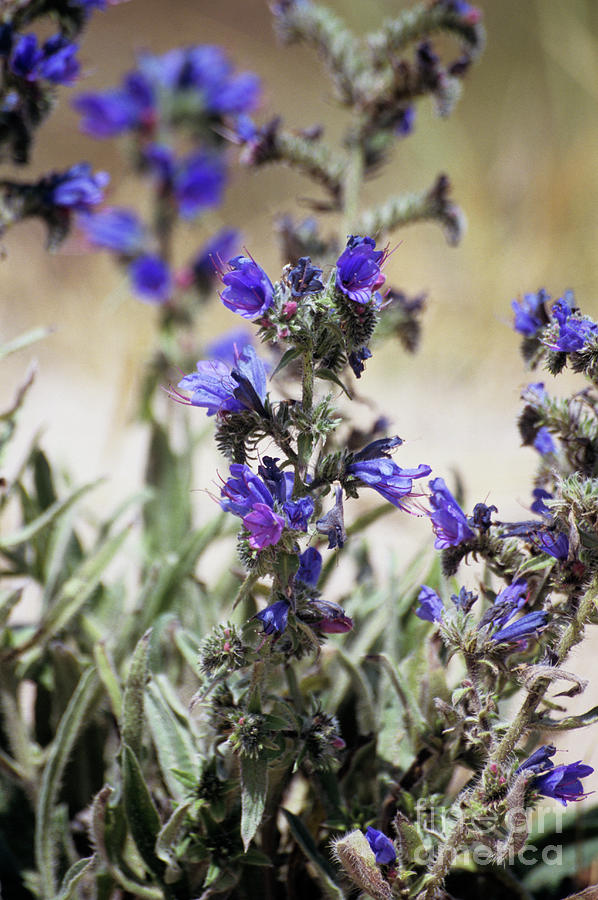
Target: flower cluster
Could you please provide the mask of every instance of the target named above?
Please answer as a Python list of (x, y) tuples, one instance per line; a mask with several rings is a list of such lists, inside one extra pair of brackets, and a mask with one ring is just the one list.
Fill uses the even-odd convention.
[(259, 81), (252, 73), (236, 73), (222, 49), (217, 47), (200, 45), (171, 51), (161, 56), (142, 54), (135, 69), (127, 74), (118, 88), (83, 94), (75, 99), (74, 106), (82, 116), (81, 129), (94, 138), (111, 138), (129, 132), (135, 142), (138, 173), (149, 180), (158, 212), (154, 226), (144, 225), (131, 209), (106, 209), (80, 219), (80, 225), (91, 247), (110, 250), (127, 269), (132, 290), (140, 299), (151, 303), (172, 305), (178, 290), (192, 288), (202, 295), (209, 294), (217, 270), (239, 241), (237, 233), (228, 228), (209, 239), (192, 260), (177, 273), (173, 273), (171, 238), (177, 218), (185, 220), (195, 219), (221, 203), (228, 176), (225, 135), (233, 127), (237, 117), (253, 109), (259, 100)]

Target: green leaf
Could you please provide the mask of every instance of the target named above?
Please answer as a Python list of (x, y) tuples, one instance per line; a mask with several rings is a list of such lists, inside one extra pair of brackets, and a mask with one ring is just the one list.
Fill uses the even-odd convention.
[(98, 673), (100, 678), (109, 698), (113, 714), (117, 721), (121, 721), (123, 700), (118, 677), (113, 662), (108, 655), (104, 641), (100, 641), (94, 645), (93, 651)]
[(139, 640), (135, 649), (126, 681), (123, 702), (121, 730), (123, 743), (127, 745), (136, 757), (140, 754), (142, 742), (144, 718), (144, 700), (148, 666), (149, 643), (151, 635), (151, 628)]
[(197, 563), (202, 554), (219, 535), (226, 520), (226, 514), (223, 513), (199, 530), (190, 532), (180, 543), (178, 550), (170, 552), (150, 573), (142, 590), (137, 610), (137, 616), (132, 618), (131, 628), (149, 627), (163, 613), (171, 609), (175, 600), (180, 593), (180, 587), (184, 580), (193, 574)]
[(12, 612), (19, 602), (23, 592), (23, 588), (19, 588), (13, 591), (3, 591), (0, 596), (0, 635), (1, 635)]
[(46, 528), (51, 525), (78, 501), (84, 495), (101, 483), (105, 479), (99, 479), (76, 489), (63, 500), (56, 501), (41, 514), (28, 524), (9, 535), (0, 538), (0, 551), (8, 550), (30, 541)]
[(545, 554), (544, 556), (532, 557), (522, 564), (517, 571), (517, 577), (542, 571), (546, 569), (552, 569), (555, 564), (555, 559)]
[(145, 702), (147, 719), (158, 758), (162, 775), (173, 798), (181, 801), (187, 794), (180, 781), (174, 773), (174, 769), (197, 776), (197, 752), (190, 733), (185, 723), (177, 718), (167, 703), (158, 684), (153, 680), (147, 686)]
[(342, 389), (349, 399), (352, 399), (352, 396), (347, 388), (333, 371), (327, 368), (320, 368), (315, 373), (315, 377), (332, 382)]
[(56, 900), (75, 900), (77, 895), (73, 893), (86, 874), (88, 874), (94, 869), (96, 862), (96, 856), (80, 859), (70, 867), (64, 876), (60, 890)]
[(160, 821), (158, 813), (153, 803), (136, 756), (127, 744), (123, 744), (122, 753), (123, 793), (125, 812), (130, 831), (141, 858), (150, 870), (161, 877), (164, 870), (164, 863), (155, 855), (155, 846), (160, 830)]
[(154, 489), (153, 495), (145, 505), (143, 510), (145, 524), (144, 535), (147, 542), (148, 555), (153, 556), (158, 552), (171, 549), (177, 549), (191, 529), (191, 494), (190, 490), (191, 470), (191, 448), (178, 454), (172, 449), (168, 433), (161, 425), (153, 421), (146, 474), (147, 485)]
[(57, 861), (55, 830), (53, 826), (54, 811), (64, 772), (70, 754), (80, 732), (89, 720), (90, 713), (101, 693), (101, 687), (97, 674), (93, 668), (88, 668), (83, 674), (60, 721), (54, 740), (50, 747), (46, 765), (43, 771), (37, 808), (34, 849), (36, 864), (40, 875), (41, 893), (42, 900), (55, 900), (57, 887), (55, 868)]
[(307, 858), (314, 866), (321, 884), (327, 896), (331, 897), (335, 900), (344, 900), (344, 895), (341, 889), (335, 882), (335, 872), (330, 862), (321, 856), (310, 833), (299, 818), (285, 808), (280, 808), (288, 824), (293, 837)]
[(241, 794), (242, 806), (241, 835), (245, 852), (247, 850), (260, 825), (265, 808), (268, 784), (268, 762), (263, 756), (256, 759), (249, 757), (241, 757), (240, 763), (241, 775)]
[(32, 637), (18, 647), (16, 652), (21, 653), (37, 644), (38, 650), (41, 644), (58, 634), (82, 608), (92, 596), (97, 588), (106, 569), (129, 534), (129, 525), (123, 531), (101, 543), (94, 553), (84, 560), (72, 576), (62, 587), (55, 602), (46, 613)]
[(176, 808), (159, 832), (155, 847), (157, 857), (165, 863), (167, 867), (165, 874), (165, 883), (171, 883), (179, 878), (181, 874), (181, 869), (177, 860), (176, 846), (183, 828), (188, 811), (194, 801), (188, 800)]
[(281, 359), (276, 367), (269, 377), (272, 379), (291, 362), (295, 359), (301, 356), (303, 352), (303, 348), (291, 348), (284, 353)]

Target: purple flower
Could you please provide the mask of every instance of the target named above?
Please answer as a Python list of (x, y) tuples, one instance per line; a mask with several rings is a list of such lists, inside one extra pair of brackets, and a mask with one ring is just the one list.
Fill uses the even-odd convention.
[(128, 268), (133, 290), (143, 301), (153, 303), (162, 303), (169, 299), (172, 291), (172, 280), (170, 271), (166, 263), (159, 257), (152, 255), (144, 255), (137, 258)]
[(115, 136), (131, 129), (152, 126), (155, 118), (155, 101), (154, 92), (151, 86), (141, 73), (133, 72), (126, 77), (122, 87), (101, 92), (81, 94), (73, 102), (73, 107), (84, 116), (80, 127), (84, 132), (96, 138), (106, 138)]
[(563, 297), (556, 301), (551, 310), (551, 315), (559, 325), (559, 337), (553, 341), (543, 341), (552, 350), (568, 353), (581, 350), (590, 337), (598, 334), (598, 325), (590, 320), (579, 317), (574, 307), (574, 298), (572, 292), (568, 291)]
[(552, 513), (549, 507), (545, 503), (544, 501), (553, 499), (553, 495), (544, 489), (540, 488), (533, 489), (532, 496), (535, 498), (530, 508), (532, 512), (536, 513), (538, 515), (548, 518), (552, 518)]
[(364, 484), (379, 492), (384, 498), (397, 507), (409, 513), (409, 507), (412, 503), (413, 497), (421, 495), (413, 494), (413, 479), (424, 477), (430, 474), (431, 469), (428, 465), (420, 464), (417, 468), (405, 469), (401, 468), (392, 460), (386, 457), (370, 459), (360, 459), (347, 466), (347, 473), (358, 479)]
[(32, 81), (36, 80), (38, 74), (37, 67), (43, 56), (42, 50), (38, 47), (37, 38), (34, 34), (26, 34), (18, 37), (13, 47), (12, 55), (10, 61), (10, 68), (13, 74), (19, 77)]
[(321, 281), (322, 269), (312, 265), (310, 257), (300, 257), (295, 267), (290, 272), (288, 276), (288, 281), (291, 287), (291, 293), (293, 297), (298, 298), (307, 294), (318, 293), (324, 290), (324, 286)]
[(231, 477), (225, 482), (221, 489), (221, 498), (220, 505), (223, 510), (242, 517), (246, 516), (258, 502), (273, 507), (273, 498), (269, 490), (260, 477), (254, 474), (246, 464), (231, 464), (230, 469)]
[(97, 205), (104, 199), (103, 190), (110, 180), (108, 173), (102, 171), (93, 173), (91, 167), (88, 163), (80, 163), (71, 167), (63, 173), (50, 175), (43, 181), (48, 202), (52, 205), (72, 209), (79, 212), (87, 212), (91, 206)]
[(553, 439), (547, 427), (541, 427), (538, 431), (534, 440), (533, 445), (538, 452), (543, 455), (555, 453), (557, 448)]
[(524, 771), (528, 770), (535, 773), (539, 773), (551, 768), (555, 765), (550, 758), (556, 753), (556, 747), (553, 745), (544, 745), (539, 748), (526, 760), (516, 769), (515, 774), (519, 774)]
[(251, 345), (247, 345), (236, 355), (232, 367), (221, 360), (202, 360), (197, 363), (197, 371), (186, 376), (178, 383), (178, 388), (193, 393), (188, 401), (177, 394), (173, 398), (194, 406), (206, 409), (208, 416), (230, 412), (240, 412), (246, 409), (251, 409), (263, 414), (266, 395), (266, 373), (264, 365)]
[(348, 362), (356, 377), (356, 378), (360, 378), (365, 368), (364, 362), (373, 356), (371, 352), (365, 345), (357, 350), (348, 354)]
[(145, 241), (146, 233), (145, 228), (133, 211), (127, 209), (114, 207), (104, 209), (89, 215), (81, 216), (79, 223), (90, 243), (96, 247), (105, 248), (124, 255), (134, 255), (142, 250)]
[(299, 567), (295, 576), (296, 580), (301, 581), (308, 586), (315, 587), (319, 578), (322, 566), (322, 557), (318, 550), (309, 546), (299, 557)]
[(346, 538), (346, 534), (344, 525), (343, 493), (341, 488), (338, 484), (335, 489), (335, 504), (325, 515), (316, 522), (316, 528), (319, 534), (325, 534), (328, 538), (328, 549), (333, 549), (337, 547), (343, 548)]
[(513, 300), (511, 305), (514, 313), (514, 319), (513, 328), (521, 334), (527, 337), (533, 337), (537, 335), (548, 322), (548, 317), (546, 311), (546, 305), (550, 298), (545, 289), (541, 289), (536, 293), (526, 293), (521, 301)]
[(314, 500), (310, 497), (303, 497), (293, 501), (288, 501), (283, 504), (283, 509), (286, 516), (288, 524), (291, 529), (307, 532), (308, 523), (314, 511)]
[(393, 864), (396, 860), (396, 852), (392, 841), (380, 831), (369, 826), (366, 831), (365, 835), (371, 848), (375, 854), (376, 863), (382, 865)]
[(225, 168), (222, 160), (215, 156), (200, 152), (186, 158), (179, 166), (174, 182), (174, 192), (179, 208), (181, 216), (188, 219), (193, 218), (201, 210), (218, 205), (221, 201), (226, 178)]
[(74, 82), (79, 73), (80, 67), (76, 55), (79, 45), (69, 42), (62, 34), (57, 34), (46, 41), (42, 48), (42, 57), (39, 62), (37, 68), (40, 77), (44, 78), (54, 83), (68, 85)]
[(521, 395), (523, 400), (533, 405), (542, 405), (548, 398), (548, 394), (544, 387), (544, 383), (538, 382), (540, 383), (532, 383), (526, 386)]
[(201, 107), (206, 113), (224, 115), (237, 115), (254, 109), (259, 100), (259, 79), (251, 73), (234, 74), (231, 64), (219, 46), (200, 45), (192, 47), (176, 49), (161, 56), (144, 55), (140, 61), (140, 67), (154, 82), (174, 92), (194, 92)]
[(436, 539), (434, 545), (436, 549), (445, 549), (459, 544), (474, 537), (474, 532), (470, 529), (465, 515), (448, 489), (443, 479), (438, 477), (429, 482), (429, 486), (432, 492), (430, 496), (431, 510), (428, 514), (431, 520)]
[(421, 589), (418, 598), (419, 606), (415, 612), (420, 619), (431, 622), (437, 622), (441, 620), (444, 608), (443, 603), (440, 597), (433, 589), (425, 585)]
[(586, 777), (595, 771), (591, 766), (584, 764), (580, 760), (574, 763), (557, 766), (535, 776), (532, 781), (532, 786), (542, 795), (556, 799), (566, 807), (568, 801), (578, 801), (583, 799), (589, 794), (584, 792), (580, 779)]
[(273, 285), (264, 270), (250, 258), (241, 255), (229, 260), (230, 270), (222, 276), (222, 281), (226, 286), (221, 295), (221, 299), (227, 308), (247, 319), (253, 319), (263, 314), (272, 306), (274, 293)]
[[(488, 636), (497, 643), (508, 643), (517, 642), (534, 637), (547, 625), (548, 619), (547, 613), (543, 611), (536, 611), (525, 615), (509, 625), (507, 624)], [(508, 621), (517, 611), (516, 607), (511, 613), (500, 621)]]
[(243, 519), (243, 525), (250, 532), (249, 545), (254, 549), (260, 550), (278, 543), (285, 525), (285, 520), (271, 509), (266, 503), (256, 503), (250, 512)]
[[(396, 436), (376, 439), (365, 446), (353, 456), (353, 462), (375, 459), (381, 457), (390, 458), (390, 451), (403, 443), (402, 439)], [(381, 429), (385, 430), (387, 424), (383, 419), (381, 425)]]
[[(317, 598), (310, 601), (308, 607), (310, 620), (308, 624), (323, 634), (344, 633), (350, 631), (353, 627), (353, 621), (338, 604)], [(314, 621), (311, 620), (314, 613), (321, 617)]]
[(289, 603), (285, 600), (280, 600), (270, 605), (253, 616), (264, 623), (263, 633), (269, 635), (276, 631), (280, 633), (284, 632), (287, 626), (289, 609)]
[(338, 259), (336, 266), (336, 286), (343, 294), (353, 301), (362, 304), (367, 304), (373, 294), (384, 282), (385, 278), (381, 272), (381, 267), (386, 257), (386, 251), (375, 251), (375, 241), (369, 237), (351, 236), (348, 240), (346, 248)]
[(567, 559), (569, 552), (569, 542), (567, 536), (563, 533), (556, 534), (552, 532), (543, 530), (538, 530), (533, 536), (534, 544), (542, 551), (558, 560), (562, 561)]
[(400, 110), (395, 128), (395, 134), (399, 137), (405, 137), (412, 133), (415, 124), (416, 114), (416, 110), (414, 106), (411, 105)]
[(494, 607), (500, 604), (505, 604), (514, 610), (520, 609), (525, 603), (528, 591), (527, 582), (523, 577), (515, 580), (498, 594), (495, 600)]

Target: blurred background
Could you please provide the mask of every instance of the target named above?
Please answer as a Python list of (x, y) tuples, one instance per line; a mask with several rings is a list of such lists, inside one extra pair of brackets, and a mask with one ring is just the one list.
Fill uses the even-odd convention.
[[(392, 418), (392, 429), (407, 441), (396, 460), (405, 466), (426, 462), (450, 483), (457, 471), (465, 483), (467, 510), (478, 500), (497, 505), (502, 519), (525, 518), (535, 461), (533, 449), (521, 449), (516, 423), (520, 390), (529, 380), (518, 354), (518, 339), (510, 329), (511, 299), (544, 286), (554, 297), (572, 287), (583, 311), (598, 316), (598, 2), (590, 0), (480, 0), (488, 35), (487, 50), (466, 79), (463, 97), (449, 120), (437, 119), (428, 100), (419, 105), (415, 135), (398, 144), (389, 166), (367, 187), (366, 200), (382, 200), (387, 193), (428, 188), (440, 170), (450, 175), (454, 197), (467, 214), (468, 230), (460, 247), (451, 249), (435, 224), (416, 225), (400, 232), (386, 270), (388, 282), (410, 293), (429, 293), (420, 352), (412, 358), (388, 343), (368, 364), (354, 412), (366, 426), (382, 411)], [(94, 502), (112, 505), (140, 482), (145, 433), (134, 421), (136, 391), (153, 344), (155, 310), (129, 295), (126, 281), (107, 255), (86, 255), (72, 238), (56, 256), (46, 254), (41, 224), (23, 224), (5, 236), (1, 274), (0, 329), (3, 340), (39, 325), (54, 325), (52, 337), (5, 362), (0, 391), (2, 406), (9, 404), (29, 360), (36, 359), (39, 371), (24, 414), (14, 465), (24, 444), (42, 429), (44, 448), (78, 481), (107, 474), (108, 480)], [(85, 159), (111, 174), (110, 204), (143, 203), (138, 182), (129, 175), (122, 143), (93, 140), (78, 132), (78, 117), (68, 105), (77, 92), (114, 86), (134, 63), (135, 51), (161, 53), (185, 43), (223, 44), (238, 68), (256, 71), (263, 78), (264, 100), (260, 121), (280, 112), (289, 127), (323, 123), (331, 139), (340, 134), (346, 119), (333, 100), (330, 84), (314, 56), (306, 48), (276, 46), (266, 0), (135, 0), (94, 15), (81, 47), (85, 76), (73, 89), (61, 89), (59, 107), (39, 133), (32, 167), (35, 175)], [(189, 224), (177, 248), (182, 262), (222, 223), (242, 227), (245, 245), (274, 279), (280, 271), (278, 248), (272, 234), (272, 220), (280, 211), (308, 214), (297, 198), (314, 193), (310, 184), (283, 168), (235, 172), (223, 207), (197, 229)], [(432, 546), (429, 525), (396, 512), (373, 530), (382, 556), (395, 555), (401, 562), (423, 541)], [(405, 5), (394, 0), (330, 0), (330, 5), (362, 34)], [(216, 457), (207, 442), (199, 451), (194, 486), (200, 503), (215, 481)], [(215, 299), (198, 340), (239, 324)], [(554, 385), (559, 394), (575, 381), (562, 379)], [(206, 422), (201, 412), (192, 410), (199, 429)]]

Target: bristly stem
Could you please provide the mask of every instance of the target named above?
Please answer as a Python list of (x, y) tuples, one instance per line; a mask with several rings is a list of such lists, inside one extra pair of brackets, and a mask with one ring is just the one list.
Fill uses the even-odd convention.
[(359, 200), (364, 174), (364, 160), (363, 149), (359, 141), (353, 140), (348, 157), (343, 188), (343, 215), (341, 225), (340, 242), (343, 247), (348, 236), (352, 234), (358, 218), (359, 210)]
[[(550, 683), (550, 679), (539, 679), (527, 695), (513, 721), (493, 752), (489, 756), (478, 783), (477, 793), (483, 789), (487, 776), (491, 774), (491, 768), (503, 763), (512, 752), (522, 736), (531, 726), (533, 716)], [(466, 808), (461, 814), (447, 840), (441, 847), (431, 871), (432, 878), (420, 895), (421, 900), (433, 900), (451, 868), (455, 857), (467, 832), (468, 823), (471, 812)], [(589, 587), (581, 601), (574, 617), (562, 634), (556, 648), (557, 666), (564, 661), (572, 647), (579, 642), (598, 596), (598, 578), (595, 578)]]

